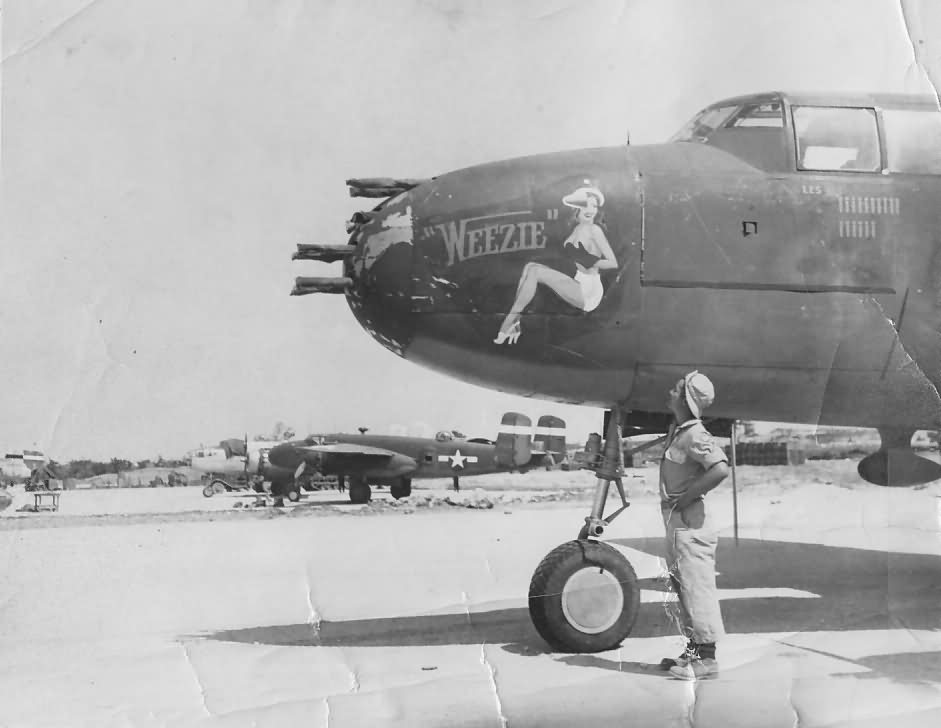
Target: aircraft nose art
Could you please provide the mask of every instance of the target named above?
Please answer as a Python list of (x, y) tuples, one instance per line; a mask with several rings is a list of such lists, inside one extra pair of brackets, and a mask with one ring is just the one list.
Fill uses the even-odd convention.
[[(536, 360), (555, 352), (570, 351), (573, 339), (597, 334), (624, 317), (617, 315), (626, 291), (618, 283), (639, 256), (642, 224), (640, 176), (628, 147), (614, 147), (525, 157), (470, 167), (416, 183), (356, 219), (349, 245), (355, 252), (343, 262), (347, 301), (361, 325), (378, 341), (397, 354), (434, 367), (450, 369), (432, 349), (461, 352), (461, 357), (524, 357)], [(520, 305), (517, 299), (527, 273), (536, 269), (541, 274), (532, 296)], [(518, 344), (507, 316), (517, 307), (524, 338), (520, 345), (499, 347), (497, 340)]]
[[(625, 289), (617, 284), (641, 252), (641, 179), (628, 147), (613, 147), (557, 153), (495, 162), (442, 175), (410, 191), (411, 200), (400, 202), (411, 209), (411, 246), (410, 312), (413, 322), (413, 353), (419, 358), (417, 343), (435, 342), (467, 351), (501, 353), (526, 351), (534, 357), (543, 355), (551, 344), (562, 349), (568, 340), (607, 326), (620, 306)], [(524, 340), (518, 338), (519, 329), (525, 329)]]

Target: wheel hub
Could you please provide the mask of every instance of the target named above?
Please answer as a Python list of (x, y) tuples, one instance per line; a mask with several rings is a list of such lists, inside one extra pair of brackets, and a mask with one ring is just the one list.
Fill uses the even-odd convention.
[(566, 582), (561, 595), (561, 606), (566, 619), (576, 629), (587, 634), (598, 634), (608, 629), (616, 623), (624, 608), (623, 588), (614, 575), (600, 567), (594, 566), (581, 569), (573, 574)]

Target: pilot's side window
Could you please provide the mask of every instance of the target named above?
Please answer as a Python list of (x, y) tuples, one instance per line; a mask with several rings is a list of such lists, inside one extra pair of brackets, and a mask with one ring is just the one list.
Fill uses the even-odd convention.
[(893, 172), (924, 174), (941, 174), (941, 111), (891, 110), (884, 110), (883, 114), (886, 142), (888, 169)]
[(794, 106), (793, 115), (797, 146), (798, 168), (803, 170), (872, 172), (880, 169), (880, 152), (875, 112), (868, 108), (849, 108)]

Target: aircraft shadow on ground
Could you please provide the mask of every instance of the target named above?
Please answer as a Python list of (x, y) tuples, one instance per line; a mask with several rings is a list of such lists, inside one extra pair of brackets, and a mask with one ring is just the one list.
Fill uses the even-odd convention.
[[(931, 555), (879, 551), (808, 544), (742, 539), (737, 546), (730, 540), (721, 540), (717, 556), (718, 588), (726, 590), (753, 588), (786, 588), (817, 594), (817, 598), (775, 597), (723, 599), (721, 608), (727, 633), (846, 631), (889, 629), (940, 629), (941, 621), (941, 558)], [(871, 656), (852, 660), (801, 644), (799, 648), (870, 670), (860, 674), (855, 668), (844, 673), (860, 678), (888, 677), (900, 683), (941, 683), (941, 651), (907, 652)], [(662, 604), (644, 603), (631, 637), (646, 637), (678, 634)], [(594, 655), (567, 655), (558, 659), (566, 664), (639, 674), (662, 674), (656, 665), (627, 661), (613, 661)], [(664, 557), (662, 538), (614, 540), (618, 545)], [(669, 591), (660, 579), (640, 579), (643, 589)], [(508, 649), (520, 653), (522, 645), (509, 645)]]
[[(935, 555), (889, 552), (801, 543), (742, 539), (737, 546), (732, 539), (722, 539), (717, 554), (717, 586), (723, 590), (766, 588), (791, 589), (816, 594), (819, 598), (773, 597), (722, 599), (721, 608), (727, 632), (732, 633), (868, 630), (879, 629), (936, 629), (941, 627), (941, 558)], [(658, 538), (615, 540), (618, 545), (663, 557), (663, 540)], [(660, 632), (655, 621), (640, 622), (645, 615), (643, 609), (632, 636), (654, 636)], [(675, 633), (668, 618), (663, 624), (669, 633)], [(656, 612), (664, 613), (663, 605), (648, 605)]]
[[(931, 555), (877, 551), (810, 544), (742, 539), (737, 546), (730, 540), (720, 541), (717, 559), (719, 589), (784, 588), (817, 594), (817, 598), (775, 597), (724, 599), (721, 606), (727, 633), (843, 631), (887, 629), (941, 629), (941, 558)], [(513, 608), (465, 613), (321, 622), (316, 630), (311, 624), (275, 625), (220, 631), (201, 636), (213, 640), (274, 645), (345, 647), (466, 645), (495, 644), (518, 654), (538, 654), (550, 651), (533, 627), (526, 608)], [(661, 602), (643, 602), (630, 637), (677, 636), (677, 628)], [(662, 539), (617, 539), (619, 545), (662, 557)], [(643, 589), (663, 589), (659, 580), (641, 579)], [(596, 659), (573, 655), (572, 660)]]

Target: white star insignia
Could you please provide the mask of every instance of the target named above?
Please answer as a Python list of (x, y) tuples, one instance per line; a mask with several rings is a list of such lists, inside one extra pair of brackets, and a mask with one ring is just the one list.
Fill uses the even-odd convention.
[(452, 455), (438, 455), (438, 461), (443, 462), (450, 459), (452, 468), (463, 468), (465, 461), (476, 463), (478, 460), (477, 456), (462, 455), (459, 449)]

